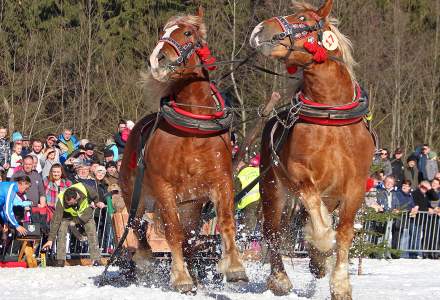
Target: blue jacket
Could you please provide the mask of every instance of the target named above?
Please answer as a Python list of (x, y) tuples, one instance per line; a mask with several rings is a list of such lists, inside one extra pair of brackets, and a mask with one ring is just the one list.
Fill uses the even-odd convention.
[(397, 202), (393, 208), (399, 209), (402, 210), (408, 210), (412, 209), (415, 205), (414, 206), (414, 201), (411, 192), (409, 193), (405, 193), (401, 190), (400, 189), (396, 192)]
[[(72, 135), (70, 138), (70, 140), (73, 144), (74, 146), (74, 150), (78, 149), (80, 145), (80, 143), (76, 136)], [(60, 155), (60, 161), (63, 165), (65, 161), (71, 153), (67, 152), (65, 152)], [(67, 144), (67, 142), (64, 137), (62, 133), (58, 136), (58, 140), (64, 144), (68, 145)]]
[(119, 150), (116, 144), (114, 144), (110, 147), (109, 148), (112, 152), (113, 150), (113, 161), (118, 161), (119, 157)]
[(14, 201), (16, 197), (16, 193), (18, 192), (18, 183), (14, 182), (0, 182), (0, 213), (2, 218), (5, 223), (7, 222), (16, 228), (19, 226), (17, 221), (13, 212), (13, 207)]
[[(377, 203), (383, 207), (384, 211), (390, 211), (397, 206), (396, 203), (398, 203), (398, 198), (397, 200), (396, 192), (394, 189), (390, 191), (388, 191), (385, 189), (379, 189), (377, 195)], [(391, 193), (391, 206), (388, 205), (388, 195), (390, 195)]]

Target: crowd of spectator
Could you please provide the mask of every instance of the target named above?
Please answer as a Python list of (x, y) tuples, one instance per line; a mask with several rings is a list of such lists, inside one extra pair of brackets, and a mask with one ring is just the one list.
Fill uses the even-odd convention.
[[(54, 237), (56, 233), (48, 233), (53, 219), (57, 214), (57, 199), (71, 187), (77, 187), (77, 191), (85, 191), (85, 197), (88, 201), (91, 208), (106, 208), (103, 213), (108, 214), (112, 212), (112, 197), (120, 193), (118, 183), (119, 171), (126, 141), (134, 125), (132, 121), (120, 120), (117, 131), (114, 136), (107, 139), (105, 145), (99, 147), (94, 143), (86, 139), (80, 139), (74, 135), (73, 130), (66, 128), (59, 134), (47, 134), (44, 139), (30, 138), (17, 131), (8, 138), (8, 133), (6, 127), (0, 127), (0, 180), (13, 182), (15, 179), (28, 177), (31, 182), (30, 188), (23, 194), (18, 193), (14, 203), (14, 214), (18, 220), (25, 221), (26, 217), (31, 215), (32, 219), (40, 221), (44, 219), (42, 230), (45, 239)], [(61, 208), (61, 211), (67, 212), (66, 208)], [(88, 236), (89, 240), (96, 238)], [(73, 201), (76, 196), (72, 195)], [(63, 231), (68, 230), (63, 227)]]
[[(429, 145), (425, 144), (418, 147), (404, 160), (404, 152), (399, 148), (395, 150), (391, 158), (388, 149), (380, 149), (374, 157), (372, 167), (375, 171), (369, 180), (366, 197), (366, 205), (372, 208), (377, 212), (390, 212), (396, 214), (405, 213), (405, 218), (399, 217), (390, 220), (382, 230), (385, 235), (385, 239), (393, 249), (397, 249), (399, 244), (401, 249), (423, 250), (424, 247), (440, 247), (440, 238), (434, 235), (440, 231), (435, 226), (440, 226), (431, 218), (436, 215), (440, 216), (440, 208), (439, 204), (440, 194), (440, 183), (439, 160), (436, 152), (432, 151)], [(407, 257), (430, 257), (434, 255), (413, 251), (403, 255)]]

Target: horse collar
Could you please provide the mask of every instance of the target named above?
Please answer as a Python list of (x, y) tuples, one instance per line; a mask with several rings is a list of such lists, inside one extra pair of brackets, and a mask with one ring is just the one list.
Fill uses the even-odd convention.
[(179, 103), (176, 103), (174, 95), (166, 97), (161, 99), (161, 112), (168, 124), (177, 129), (186, 133), (202, 135), (209, 135), (223, 132), (229, 129), (232, 122), (233, 115), (229, 110), (225, 110), (225, 103), (223, 98), (213, 83), (210, 83), (213, 99), (215, 103), (215, 112), (212, 114), (195, 114), (179, 107)]
[(363, 93), (358, 83), (355, 83), (354, 88), (354, 94), (353, 101), (349, 103), (340, 105), (328, 105), (312, 101), (306, 97), (302, 91), (298, 92), (293, 102), (294, 105), (301, 104), (301, 108), (299, 112), (299, 119), (306, 123), (329, 126), (342, 126), (356, 123), (362, 120), (369, 112), (368, 98), (366, 94)]

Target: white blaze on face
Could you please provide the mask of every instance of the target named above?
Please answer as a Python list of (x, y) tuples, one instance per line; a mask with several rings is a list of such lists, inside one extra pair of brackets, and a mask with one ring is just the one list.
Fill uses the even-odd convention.
[[(159, 42), (157, 46), (154, 49), (151, 55), (150, 56), (150, 63), (153, 75), (156, 79), (156, 75), (158, 77), (163, 77), (161, 76), (166, 75), (166, 73), (166, 71), (159, 71), (159, 63), (158, 56), (164, 45), (164, 42)], [(179, 27), (177, 24), (166, 29), (164, 34), (161, 38), (169, 38), (174, 30), (178, 29)], [(164, 74), (161, 73), (165, 73), (165, 74)]]
[(250, 45), (255, 48), (256, 47), (259, 45), (259, 37), (256, 35), (262, 30), (263, 26), (263, 22), (261, 22), (255, 27), (251, 34), (250, 41)]

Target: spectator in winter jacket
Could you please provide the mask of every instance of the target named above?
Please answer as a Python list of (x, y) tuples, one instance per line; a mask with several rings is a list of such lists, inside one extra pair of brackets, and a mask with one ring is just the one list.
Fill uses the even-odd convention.
[[(392, 244), (391, 244), (394, 249), (398, 249), (399, 236), (400, 238), (400, 245), (404, 244), (405, 238), (404, 240), (403, 235), (404, 228), (401, 227), (405, 225), (405, 228), (410, 228), (411, 232), (416, 232), (414, 226), (408, 225), (411, 224), (413, 219), (410, 217), (417, 211), (413, 209), (414, 207), (414, 203), (411, 192), (411, 182), (408, 180), (404, 180), (400, 189), (397, 190), (396, 194), (397, 202), (393, 206), (393, 213), (400, 213), (401, 211), (412, 212), (409, 214), (407, 213), (397, 217), (393, 220), (392, 229)], [(409, 253), (404, 252), (406, 253), (402, 253), (404, 257), (409, 257)], [(415, 233), (414, 238), (418, 237)]]
[(47, 178), (53, 165), (58, 164), (59, 164), (59, 160), (56, 157), (56, 152), (54, 148), (47, 148), (44, 153), (40, 160), (40, 162), (42, 169), (41, 176), (42, 174), (43, 179)]
[(32, 152), (28, 154), (34, 156), (37, 158), (36, 169), (36, 171), (41, 174), (42, 168), (41, 160), (44, 155), (43, 148), (43, 143), (39, 140), (34, 140), (32, 143)]
[(396, 187), (400, 187), (402, 182), (404, 179), (404, 168), (405, 170), (404, 164), (402, 161), (403, 151), (399, 148), (397, 148), (394, 153), (393, 158), (391, 161), (392, 173), (396, 180)]
[(118, 131), (114, 136), (114, 140), (118, 148), (118, 154), (122, 154), (124, 151), (125, 146), (125, 142), (122, 139), (121, 133), (127, 128), (127, 124), (125, 120), (120, 120), (118, 124)]
[(29, 155), (23, 158), (23, 169), (15, 173), (12, 177), (12, 179), (25, 176), (29, 177), (32, 185), (26, 193), (27, 199), (32, 201), (34, 207), (46, 207), (46, 202), (45, 193), (44, 189), (43, 182), (41, 175), (33, 169), (34, 161), (32, 156)]
[(19, 170), (20, 167), (22, 167), (22, 163), (23, 163), (21, 154), (22, 150), (22, 144), (18, 143), (15, 143), (13, 147), (13, 151), (11, 155), (10, 163), (10, 167), (8, 170), (7, 174), (7, 178), (11, 178), (15, 172)]
[(80, 162), (79, 165), (75, 165), (75, 172), (76, 174), (74, 178), (73, 182), (76, 183), (80, 182), (90, 187), (94, 188), (96, 185), (95, 179), (91, 176), (90, 171), (90, 166)]
[(388, 150), (384, 148), (385, 149), (380, 149), (379, 153), (379, 156), (375, 157), (373, 163), (375, 165), (379, 165), (380, 167), (383, 171), (385, 176), (388, 176), (392, 174), (392, 169), (391, 162), (389, 158), (389, 152)]
[(395, 183), (395, 179), (394, 177), (390, 175), (391, 176), (386, 176), (384, 180), (384, 188), (379, 190), (377, 194), (377, 202), (380, 206), (383, 209), (379, 209), (379, 211), (390, 211), (395, 207), (398, 202), (398, 200), (396, 194)]
[(62, 149), (63, 148), (67, 150), (61, 154), (60, 161), (62, 164), (66, 160), (71, 153), (77, 149), (78, 149), (80, 144), (77, 138), (72, 134), (72, 130), (70, 129), (64, 129), (63, 133), (58, 137), (59, 144), (63, 145)]
[(7, 138), (7, 129), (4, 127), (0, 127), (0, 168), (4, 170), (8, 170), (10, 165), (9, 166), (10, 158), (10, 143)]
[(103, 154), (104, 158), (103, 164), (105, 165), (107, 162), (114, 161), (114, 152), (112, 150), (108, 149), (106, 149)]
[(125, 143), (127, 142), (129, 135), (135, 124), (133, 121), (129, 120), (126, 123), (126, 127), (121, 133), (121, 138), (124, 142)]
[(434, 178), (431, 182), (431, 186), (432, 190), (436, 193), (437, 197), (438, 200), (431, 201), (431, 206), (435, 208), (436, 212), (440, 214), (440, 179)]
[(425, 180), (430, 180), (428, 179), (427, 168), (427, 163), (429, 159), (429, 156), (430, 148), (428, 144), (424, 144), (421, 149), (421, 151), (418, 155), (418, 159), (417, 166), (419, 170), (419, 179), (420, 181)]
[(432, 181), (435, 177), (439, 170), (437, 161), (438, 159), (437, 153), (433, 151), (430, 151), (428, 154), (428, 159), (426, 162), (426, 174), (427, 180)]
[(417, 211), (427, 212), (432, 213), (434, 213), (434, 209), (431, 205), (431, 201), (435, 201), (438, 200), (438, 196), (436, 192), (432, 189), (431, 184), (427, 181), (423, 181), (419, 184), (419, 188), (412, 192), (413, 197), (415, 206), (417, 209)]
[(117, 163), (113, 161), (111, 161), (106, 164), (106, 172), (107, 170), (106, 176), (106, 180), (108, 184), (108, 185), (117, 184), (118, 184), (119, 178), (119, 174), (117, 170)]
[(405, 180), (409, 180), (411, 183), (411, 188), (414, 190), (418, 188), (419, 178), (418, 180), (419, 172), (419, 171), (417, 167), (417, 157), (413, 155), (412, 155), (407, 158), (407, 163), (404, 170), (404, 178)]
[(28, 233), (24, 227), (20, 226), (15, 217), (13, 210), (13, 204), (16, 199), (17, 193), (26, 193), (31, 185), (31, 181), (29, 177), (25, 176), (21, 177), (17, 177), (14, 182), (0, 182), (0, 215), (2, 220), (4, 224), (7, 224), (13, 227), (22, 235), (26, 235)]
[[(112, 151), (113, 153), (113, 161), (117, 161), (119, 157), (119, 153), (118, 148), (113, 138), (110, 138), (106, 140), (104, 151), (104, 156), (106, 151)], [(109, 156), (110, 155), (106, 156), (109, 157)]]
[(53, 134), (48, 134), (46, 137), (46, 142), (45, 142), (43, 151), (45, 152), (46, 151), (49, 149), (53, 149), (55, 152), (55, 160), (58, 161), (59, 161), (60, 153), (61, 152), (60, 149), (57, 144), (58, 141), (56, 136)]
[(95, 221), (93, 217), (94, 203), (97, 199), (97, 195), (95, 191), (82, 183), (78, 183), (73, 185), (58, 195), (53, 219), (51, 223), (48, 241), (42, 248), (47, 249), (51, 248), (56, 236), (57, 240), (56, 267), (64, 267), (66, 252), (66, 236), (69, 227), (72, 223), (76, 225), (83, 226), (87, 235), (90, 255), (93, 265), (97, 266), (101, 265), (100, 258), (100, 253), (97, 238)]
[(29, 137), (27, 136), (23, 136), (21, 141), (22, 147), (22, 149), (21, 156), (24, 157), (28, 155), (32, 152), (31, 142)]
[(44, 179), (43, 183), (45, 191), (47, 206), (51, 207), (54, 211), (56, 202), (58, 195), (72, 185), (72, 183), (70, 180), (66, 179), (61, 164), (58, 163), (51, 166), (48, 176)]
[(83, 158), (83, 164), (90, 165), (99, 161), (97, 156), (94, 150), (95, 149), (95, 145), (89, 142), (90, 143), (85, 144), (84, 149), (85, 150)]
[[(418, 233), (415, 240), (420, 241), (419, 245), (416, 249), (423, 249), (424, 245), (430, 244), (432, 240), (432, 235), (427, 234), (430, 230), (429, 225), (430, 223), (426, 214), (419, 214), (419, 212), (427, 212), (429, 216), (437, 212), (432, 206), (430, 202), (438, 200), (438, 196), (431, 186), (428, 181), (421, 181), (418, 189), (412, 192), (413, 197), (415, 206), (412, 212), (415, 216), (414, 224), (417, 224), (417, 231)], [(426, 258), (430, 255), (425, 253), (422, 256)]]
[(401, 211), (402, 210), (410, 210), (415, 206), (411, 191), (411, 182), (408, 180), (404, 180), (400, 189), (397, 190), (396, 194), (397, 202), (393, 205), (393, 209), (397, 212)]

